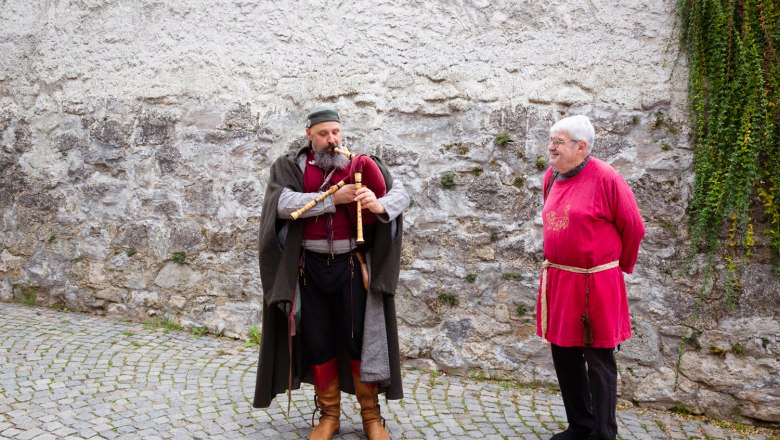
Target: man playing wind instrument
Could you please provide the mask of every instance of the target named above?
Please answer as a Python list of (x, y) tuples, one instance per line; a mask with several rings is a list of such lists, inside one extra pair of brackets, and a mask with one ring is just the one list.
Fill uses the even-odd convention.
[(615, 439), (617, 435), (616, 415), (617, 389), (617, 371), (613, 349), (632, 335), (626, 289), (622, 272), (631, 273), (637, 260), (639, 247), (645, 231), (642, 219), (632, 191), (617, 171), (607, 164), (590, 156), (596, 132), (587, 117), (579, 115), (563, 119), (552, 126), (548, 145), (551, 167), (544, 176), (543, 234), (545, 259), (537, 306), (537, 334), (551, 343), (552, 357), (562, 396), (569, 425), (566, 430), (553, 436), (554, 440), (579, 439)]
[[(267, 408), (277, 394), (299, 388), (301, 381), (314, 384), (316, 407), (321, 413), (319, 422), (310, 435), (310, 439), (330, 439), (339, 429), (341, 391), (355, 394), (360, 405), (363, 427), (369, 439), (390, 439), (379, 410), (378, 393), (385, 393), (387, 399), (399, 399), (403, 397), (394, 296), (399, 274), (402, 233), (402, 212), (408, 206), (409, 198), (401, 182), (393, 179), (379, 159), (339, 153), (342, 137), (339, 115), (335, 109), (321, 106), (309, 114), (306, 129), (309, 144), (298, 151), (285, 154), (272, 165), (261, 217), (260, 246), (261, 280), (264, 292), (262, 340), (254, 401), (254, 407)], [(378, 195), (369, 182), (362, 186), (353, 167), (358, 162), (373, 171), (373, 180), (387, 192)], [(358, 246), (363, 230), (361, 221), (356, 222), (356, 211), (376, 220), (366, 231), (365, 244)]]

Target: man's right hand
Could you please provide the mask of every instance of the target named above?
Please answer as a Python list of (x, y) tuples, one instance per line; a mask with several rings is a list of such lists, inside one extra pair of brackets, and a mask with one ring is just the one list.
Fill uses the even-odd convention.
[(356, 194), (356, 186), (353, 184), (347, 184), (335, 192), (332, 196), (334, 205), (343, 204), (354, 202)]

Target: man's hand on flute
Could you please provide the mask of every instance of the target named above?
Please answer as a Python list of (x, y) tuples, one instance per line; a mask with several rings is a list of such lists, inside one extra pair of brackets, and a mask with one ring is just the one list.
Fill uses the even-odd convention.
[(356, 188), (355, 184), (346, 184), (332, 195), (333, 203), (337, 205), (342, 204), (350, 203), (356, 201)]
[(383, 214), (386, 212), (385, 208), (382, 204), (377, 198), (374, 192), (369, 188), (364, 186), (356, 191), (356, 196), (353, 201), (361, 201), (362, 209), (367, 209), (371, 212), (375, 214)]
[(369, 188), (364, 186), (356, 190), (354, 184), (348, 184), (341, 188), (332, 195), (334, 205), (343, 204), (355, 202), (360, 200), (362, 205), (362, 209), (366, 209), (375, 214), (383, 214), (386, 212), (385, 208), (377, 198), (375, 193)]

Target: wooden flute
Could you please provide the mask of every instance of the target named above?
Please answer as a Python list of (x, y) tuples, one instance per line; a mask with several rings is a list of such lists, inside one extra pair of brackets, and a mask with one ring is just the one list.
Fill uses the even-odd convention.
[(343, 180), (332, 186), (327, 190), (305, 205), (301, 208), (295, 211), (290, 215), (293, 220), (297, 220), (302, 214), (310, 209), (323, 200), (328, 196), (334, 193), (338, 190), (345, 185), (345, 181)]
[(351, 160), (352, 159), (357, 156), (356, 154), (352, 153), (345, 149), (339, 148), (333, 148), (334, 151), (345, 156), (346, 157)]
[[(356, 200), (357, 206), (357, 231), (356, 244), (364, 244), (365, 242), (363, 235), (362, 212), (361, 200)], [(357, 171), (354, 173), (355, 187), (357, 191), (362, 187), (362, 171)]]
[[(363, 234), (362, 209), (362, 205), (360, 200), (356, 201), (357, 207), (357, 216), (356, 223), (357, 231), (356, 244), (364, 244), (365, 242)], [(355, 189), (358, 190), (362, 187), (362, 166), (358, 166), (358, 170), (354, 174)], [(358, 156), (345, 149), (334, 148), (334, 151), (343, 155), (351, 160)]]

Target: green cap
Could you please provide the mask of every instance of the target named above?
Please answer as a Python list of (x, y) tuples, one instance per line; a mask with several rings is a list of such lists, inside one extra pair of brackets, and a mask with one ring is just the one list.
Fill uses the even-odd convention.
[(335, 109), (328, 107), (321, 106), (316, 108), (308, 115), (306, 127), (309, 128), (317, 124), (322, 122), (333, 121), (340, 122), (339, 115)]

